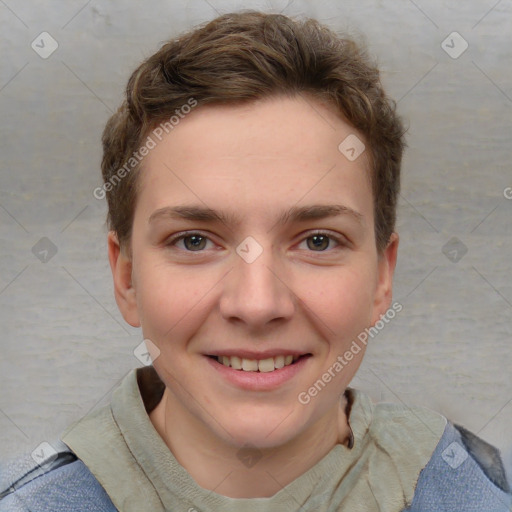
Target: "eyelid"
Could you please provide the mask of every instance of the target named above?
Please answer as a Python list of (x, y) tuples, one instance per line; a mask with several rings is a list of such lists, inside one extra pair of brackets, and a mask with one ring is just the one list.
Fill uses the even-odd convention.
[(302, 235), (302, 239), (310, 237), (316, 235), (324, 235), (339, 242), (341, 244), (348, 244), (349, 242), (345, 236), (340, 233), (331, 230), (325, 229), (314, 229), (313, 231), (309, 231)]
[[(166, 247), (170, 247), (175, 246), (175, 244), (183, 239), (194, 235), (198, 235), (212, 242), (211, 235), (205, 232), (200, 231), (196, 230), (185, 231), (176, 233), (165, 239), (163, 245)], [(185, 251), (183, 252), (193, 253), (195, 252), (200, 253), (205, 251)]]
[(301, 243), (311, 237), (316, 235), (320, 235), (325, 236), (337, 243), (337, 247), (332, 248), (328, 250), (322, 251), (309, 251), (307, 252), (322, 254), (330, 253), (337, 249), (349, 247), (351, 246), (351, 242), (345, 236), (340, 233), (336, 232), (326, 229), (316, 229), (301, 234), (301, 238), (300, 241)]

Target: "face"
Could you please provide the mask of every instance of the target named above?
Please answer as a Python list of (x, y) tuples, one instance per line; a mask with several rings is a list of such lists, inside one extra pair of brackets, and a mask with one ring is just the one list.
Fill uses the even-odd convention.
[[(153, 365), (164, 382), (175, 412), (191, 424), (236, 447), (248, 443), (264, 448), (281, 445), (313, 430), (326, 418), (336, 414), (340, 397), (361, 363), (364, 347), (337, 372), (332, 367), (362, 331), (377, 321), (390, 305), (392, 276), (396, 254), (396, 240), (379, 256), (375, 243), (373, 205), (366, 151), (352, 162), (337, 148), (348, 135), (363, 137), (320, 102), (299, 97), (269, 99), (243, 106), (200, 106), (181, 121), (145, 158), (132, 231), (131, 259), (119, 251), (114, 235), (110, 234), (109, 247), (118, 305), (125, 319), (133, 326), (142, 326), (143, 334), (161, 351)], [(308, 391), (327, 371), (332, 377), (314, 397)], [(305, 391), (311, 399), (304, 404)]]

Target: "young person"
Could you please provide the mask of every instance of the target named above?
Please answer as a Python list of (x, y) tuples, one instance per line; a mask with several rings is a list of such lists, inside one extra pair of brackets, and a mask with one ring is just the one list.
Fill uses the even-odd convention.
[(135, 70), (128, 82), (125, 101), (108, 122), (103, 135), (103, 185), (94, 194), (108, 199), (108, 248), (117, 304), (126, 322), (141, 329), (153, 364), (132, 371), (112, 396), (111, 404), (84, 417), (65, 431), (48, 460), (30, 465), (21, 457), (4, 478), (0, 510), (182, 511), (505, 511), (511, 508), (511, 494), (498, 450), (432, 410), (385, 403), (373, 404), (367, 395), (348, 386), (362, 361), (366, 343), (363, 333), (395, 315), (400, 306), (392, 302), (392, 283), (399, 239), (394, 230), (404, 136), (403, 124), (382, 88), (378, 70), (354, 41), (338, 36), (318, 22), (248, 11), (224, 15), (165, 44)]

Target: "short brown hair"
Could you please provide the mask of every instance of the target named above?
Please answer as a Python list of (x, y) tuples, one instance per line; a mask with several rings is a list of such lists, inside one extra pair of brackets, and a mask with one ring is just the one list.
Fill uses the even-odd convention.
[[(166, 43), (134, 71), (127, 84), (126, 98), (118, 110), (107, 122), (102, 138), (103, 146), (102, 172), (108, 204), (108, 227), (116, 232), (121, 245), (129, 250), (137, 193), (137, 176), (141, 167), (133, 158), (150, 131), (169, 118), (193, 98), (197, 105), (242, 103), (279, 95), (291, 96), (304, 93), (333, 107), (338, 114), (363, 135), (370, 154), (376, 245), (380, 252), (386, 247), (395, 226), (397, 201), (400, 185), (400, 166), (405, 143), (403, 126), (394, 101), (388, 98), (381, 85), (378, 68), (368, 58), (366, 50), (349, 38), (340, 36), (314, 19), (292, 19), (284, 15), (264, 13), (252, 10), (225, 14)], [(132, 170), (125, 166), (131, 157), (134, 165)]]

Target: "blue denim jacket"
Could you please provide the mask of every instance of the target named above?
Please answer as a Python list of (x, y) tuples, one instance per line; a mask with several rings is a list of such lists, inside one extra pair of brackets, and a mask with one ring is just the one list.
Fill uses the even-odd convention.
[[(463, 428), (449, 422), (430, 460), (420, 474), (416, 487), (413, 502), (404, 512), (508, 512), (512, 510), (512, 496), (498, 450)], [(81, 460), (61, 441), (57, 440), (51, 445), (59, 447), (57, 459), (41, 466), (35, 463), (29, 455), (17, 459), (3, 469), (0, 481), (0, 512), (116, 512), (116, 508), (103, 488)], [(198, 505), (197, 510), (210, 510)], [(293, 501), (289, 508), (293, 511)]]

